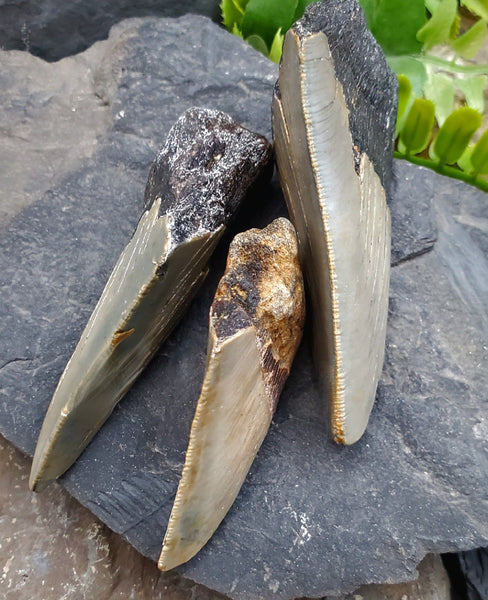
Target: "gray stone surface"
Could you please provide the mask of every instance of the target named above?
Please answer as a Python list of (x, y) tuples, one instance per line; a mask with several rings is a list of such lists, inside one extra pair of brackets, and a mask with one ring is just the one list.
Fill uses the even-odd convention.
[[(154, 562), (142, 556), (122, 538), (110, 530), (56, 483), (41, 496), (25, 493), (31, 461), (0, 436), (0, 588), (3, 600), (85, 600), (218, 600), (226, 597), (182, 577), (175, 572), (160, 573)], [(439, 556), (429, 555), (418, 566), (418, 580), (405, 584), (363, 586), (353, 595), (329, 600), (435, 600), (449, 600), (449, 589)]]
[[(417, 256), (430, 250), (437, 239), (437, 227), (434, 220), (431, 200), (435, 193), (435, 178), (419, 177), (416, 170), (404, 168), (400, 170), (401, 178), (395, 177), (393, 181), (393, 187), (399, 186), (400, 193), (393, 192), (389, 201), (392, 220), (392, 229), (395, 234), (395, 242), (392, 248), (391, 263), (395, 265), (411, 257)], [(412, 197), (413, 201), (409, 202), (404, 201), (404, 196)]]
[(488, 548), (480, 548), (459, 553), (458, 557), (460, 570), (464, 576), (466, 581), (466, 590), (468, 600), (488, 600)]
[[(0, 48), (26, 50), (47, 60), (52, 61), (80, 52), (99, 40), (107, 37), (110, 27), (126, 18), (150, 16), (176, 17), (189, 13), (197, 13), (218, 19), (220, 15), (218, 0), (70, 0), (66, 2), (55, 0), (0, 0)], [(194, 33), (189, 30), (188, 37)]]
[[(394, 230), (394, 248), (404, 259), (393, 269), (386, 365), (367, 433), (358, 444), (347, 448), (335, 446), (324, 438), (325, 420), (315, 387), (306, 338), (299, 352), (268, 435), (234, 506), (208, 545), (178, 572), (238, 599), (344, 594), (367, 582), (402, 581), (416, 577), (415, 567), (426, 552), (471, 548), (488, 544), (488, 413), (487, 409), (488, 307), (488, 204), (482, 192), (405, 163), (396, 163), (397, 202), (417, 203), (415, 183), (434, 194), (430, 213), (439, 238), (431, 251), (415, 258), (422, 239), (406, 239)], [(68, 171), (47, 193), (13, 218), (0, 237), (0, 319), (0, 431), (16, 445), (31, 454), (51, 394), (115, 260), (131, 233), (142, 206), (144, 186), (150, 162), (175, 118), (192, 103), (225, 110), (248, 127), (270, 135), (269, 103), (277, 68), (240, 41), (199, 17), (176, 20), (135, 20), (115, 30), (106, 54), (93, 68), (94, 90), (109, 106), (111, 125), (90, 156)], [(186, 317), (61, 484), (145, 555), (157, 558), (181, 468), (194, 409), (204, 371), (208, 310), (226, 256), (223, 243), (208, 279)], [(262, 225), (285, 210), (275, 182), (266, 197), (253, 199), (238, 226)], [(185, 34), (190, 27), (199, 32), (192, 52)], [(405, 191), (401, 182), (412, 178)]]
[(450, 582), (440, 556), (429, 554), (422, 561), (418, 567), (418, 579), (413, 582), (409, 582), (396, 584), (390, 584), (362, 586), (353, 593), (339, 598), (330, 598), (330, 600), (450, 600), (451, 596)]
[(30, 460), (0, 436), (0, 593), (2, 600), (172, 600), (217, 600), (225, 597), (172, 573), (160, 573), (155, 563), (141, 555), (123, 539), (108, 528), (59, 486), (55, 484), (42, 495), (26, 494), (25, 490), (29, 476)]

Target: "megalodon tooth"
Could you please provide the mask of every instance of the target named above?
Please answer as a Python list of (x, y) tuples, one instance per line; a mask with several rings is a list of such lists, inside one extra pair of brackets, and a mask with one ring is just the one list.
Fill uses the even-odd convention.
[(130, 241), (118, 259), (100, 298), (60, 379), (43, 423), (33, 461), (29, 484), (31, 489), (38, 490), (67, 470), (77, 458), (175, 326), (206, 276), (209, 260), (230, 219), (248, 190), (268, 169), (272, 156), (271, 147), (265, 138), (238, 125), (229, 115), (213, 110), (193, 108), (186, 111), (170, 130), (165, 144), (151, 168), (145, 192), (145, 210)]
[(391, 181), (396, 102), (396, 80), (366, 25), (364, 15), (355, 0), (327, 0), (310, 6), (303, 17), (286, 33), (279, 74), (272, 105), (274, 140), (279, 175), (290, 215), (298, 233), (301, 261), (310, 292), (315, 364), (327, 394), (331, 435), (336, 442), (350, 444), (356, 442), (365, 430), (374, 401), (384, 358), (389, 288), (391, 235), (390, 217), (386, 197)]
[(210, 312), (208, 349), (206, 371), (192, 426), (184, 467), (169, 521), (159, 562), (160, 570), (168, 570), (189, 560), (206, 544), (232, 505), (269, 428), (283, 386), (302, 336), (305, 312), (304, 288), (298, 257), (298, 246), (294, 228), (287, 219), (279, 218), (262, 230), (252, 229), (236, 236), (231, 244), (225, 272), (218, 286)]

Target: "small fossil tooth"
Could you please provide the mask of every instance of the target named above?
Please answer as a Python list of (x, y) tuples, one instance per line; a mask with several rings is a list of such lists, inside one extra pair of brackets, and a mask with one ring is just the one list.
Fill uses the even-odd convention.
[(44, 421), (35, 452), (29, 483), (32, 490), (39, 490), (66, 471), (77, 458), (172, 330), (205, 277), (209, 259), (229, 220), (249, 188), (270, 164), (272, 152), (266, 139), (240, 126), (227, 115), (217, 111), (194, 108), (185, 112), (173, 127), (150, 172), (145, 195), (146, 208), (130, 241), (120, 256), (56, 389)]
[(238, 235), (231, 244), (225, 273), (219, 284), (210, 312), (209, 343), (206, 372), (193, 423), (183, 471), (171, 514), (159, 562), (160, 570), (169, 570), (193, 557), (208, 541), (233, 503), (267, 432), (280, 394), (287, 377), (302, 335), (305, 311), (303, 283), (299, 264), (296, 234), (289, 220), (279, 218), (262, 230), (253, 229)]
[(301, 261), (311, 294), (315, 364), (328, 394), (331, 433), (337, 443), (352, 444), (360, 438), (367, 425), (384, 359), (390, 266), (390, 217), (382, 181), (388, 186), (391, 170), (395, 91), (391, 73), (367, 29), (357, 2), (332, 0), (311, 5), (304, 18), (286, 33), (281, 64), (272, 107), (275, 148), (280, 178), (291, 218), (297, 228)]

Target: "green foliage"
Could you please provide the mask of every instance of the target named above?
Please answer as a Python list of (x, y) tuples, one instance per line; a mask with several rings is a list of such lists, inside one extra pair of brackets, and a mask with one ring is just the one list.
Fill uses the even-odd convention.
[(474, 14), (477, 15), (486, 21), (488, 21), (488, 0), (461, 0), (461, 4)]
[(237, 0), (222, 0), (220, 4), (221, 11), (223, 19), (223, 23), (231, 32), (235, 25), (239, 28), (244, 12), (246, 2)]
[[(405, 24), (405, 6), (399, 0), (360, 0), (369, 26), (385, 52), (390, 66), (398, 75), (400, 91), (396, 133), (398, 139), (396, 155), (470, 182), (488, 191), (487, 168), (485, 164), (488, 142), (484, 133), (476, 144), (468, 145), (471, 138), (479, 134), (481, 123), (480, 114), (486, 111), (484, 96), (488, 78), (488, 65), (471, 65), (464, 62), (474, 58), (488, 38), (488, 0), (460, 0), (461, 4), (479, 18), (467, 31), (460, 32), (461, 21), (457, 0), (422, 0), (410, 3), (408, 16), (412, 21), (412, 27)], [(435, 121), (431, 118), (434, 105)], [(420, 101), (431, 101), (432, 106)], [(409, 92), (405, 79), (410, 82)], [(422, 24), (420, 14), (425, 18)], [(397, 39), (396, 32), (401, 32)]]
[(276, 33), (280, 28), (283, 31), (287, 31), (293, 22), (298, 0), (281, 0), (277, 3), (270, 0), (249, 0), (244, 13), (242, 21), (242, 30), (245, 37), (256, 34), (260, 36), (265, 42), (268, 49), (270, 48)]
[(451, 46), (459, 57), (466, 59), (473, 59), (482, 47), (487, 37), (488, 30), (486, 21), (482, 20), (478, 20), (471, 28), (458, 38), (451, 41)]
[[(416, 37), (417, 31), (427, 24), (424, 0), (396, 0), (392, 1), (362, 0), (363, 9), (367, 3), (368, 8), (365, 12), (368, 25), (373, 34), (387, 55), (417, 54), (422, 48), (422, 43)], [(396, 24), (392, 27), (392, 23)]]
[(399, 75), (398, 80), (399, 85), (398, 92), (398, 106), (397, 113), (396, 136), (398, 136), (405, 121), (411, 103), (412, 93), (412, 86), (410, 80), (405, 75)]
[(281, 56), (282, 47), (285, 33), (295, 21), (301, 17), (307, 5), (317, 0), (222, 0), (220, 6), (222, 13), (222, 21), (228, 30), (242, 37), (256, 49), (275, 62), (279, 63)]
[(457, 0), (441, 0), (435, 4), (431, 3), (431, 17), (421, 29), (417, 31), (416, 38), (423, 43), (424, 49), (429, 49), (438, 44), (450, 39), (452, 30), (456, 23), (457, 11), (458, 7)]
[(271, 47), (269, 53), (269, 58), (274, 62), (279, 63), (281, 57), (284, 38), (280, 27), (276, 32), (272, 42)]
[(476, 175), (481, 174), (488, 174), (488, 131), (487, 129), (478, 141), (473, 148), (470, 156), (470, 160), (472, 168), (472, 172)]
[[(471, 182), (488, 191), (488, 175), (488, 134), (478, 131), (481, 123), (479, 114), (485, 112), (484, 94), (488, 78), (488, 65), (477, 65), (466, 63), (475, 57), (488, 38), (488, 0), (359, 0), (365, 14), (368, 25), (385, 52), (389, 65), (399, 76), (399, 100), (396, 130), (397, 142), (396, 155)], [(306, 7), (316, 0), (221, 0), (222, 19), (225, 26), (275, 62), (280, 61), (284, 35), (293, 22), (301, 17)], [(460, 5), (469, 10), (476, 22), (465, 31), (461, 31), (462, 23), (459, 11)], [(472, 137), (479, 138), (477, 144), (468, 144)]]
[(427, 146), (431, 138), (431, 134), (435, 119), (435, 106), (431, 101), (421, 98), (416, 98), (412, 104), (400, 133), (400, 142), (402, 149), (406, 155), (421, 153)]
[(458, 161), (465, 151), (475, 131), (480, 127), (482, 119), (480, 113), (468, 107), (462, 107), (451, 113), (439, 130), (434, 143), (431, 147), (431, 151), (433, 158), (442, 164), (452, 165)]

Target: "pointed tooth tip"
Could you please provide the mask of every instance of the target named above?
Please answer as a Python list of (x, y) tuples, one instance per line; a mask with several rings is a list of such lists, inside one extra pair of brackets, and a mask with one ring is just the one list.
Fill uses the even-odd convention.
[(195, 555), (198, 550), (188, 553), (189, 552), (183, 553), (178, 543), (173, 543), (169, 544), (164, 540), (160, 557), (158, 563), (158, 569), (164, 572), (169, 571), (191, 559)]
[(34, 492), (38, 493), (43, 491), (53, 480), (49, 480), (43, 479), (36, 471), (35, 473), (31, 471), (29, 482), (29, 489)]

